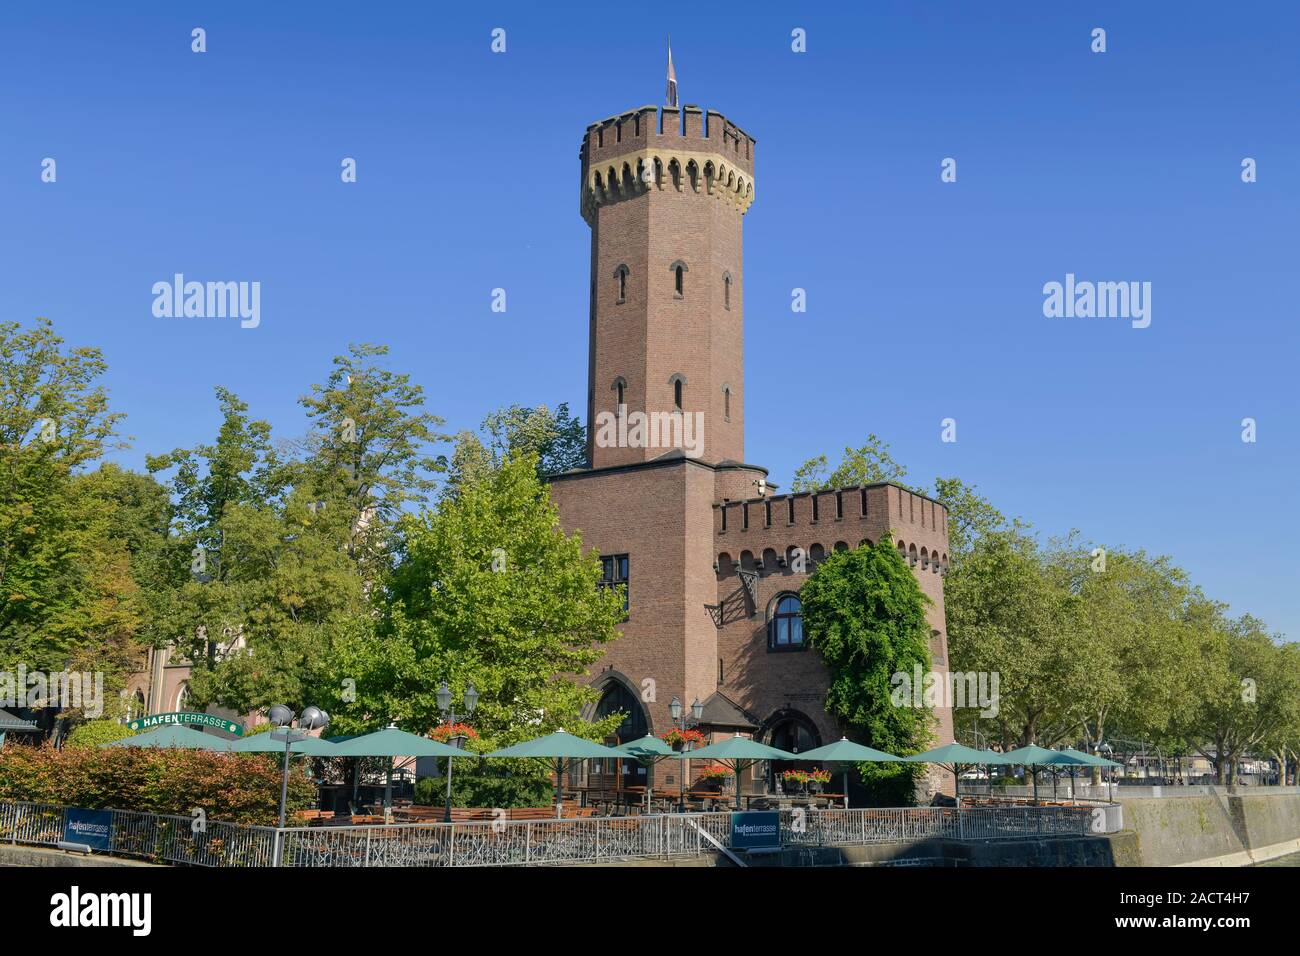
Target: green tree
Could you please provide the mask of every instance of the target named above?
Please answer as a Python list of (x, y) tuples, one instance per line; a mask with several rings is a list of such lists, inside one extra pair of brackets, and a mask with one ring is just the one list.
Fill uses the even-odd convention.
[(1300, 675), (1294, 667), (1295, 655), (1280, 645), (1259, 620), (1248, 615), (1230, 620), (1220, 610), (1213, 617), (1203, 648), (1205, 665), (1201, 669), (1197, 705), (1183, 732), (1202, 754), (1213, 763), (1219, 784), (1235, 783), (1237, 762), (1248, 753), (1275, 743), (1294, 725), (1297, 700), (1300, 696)]
[(402, 559), (384, 590), (376, 594), (376, 616), (354, 618), (334, 657), (334, 687), (356, 688), (354, 694), (338, 695), (331, 711), (341, 732), (372, 729), (391, 720), (414, 732), (426, 732), (441, 720), (435, 694), (446, 679), (458, 697), (471, 681), (481, 694), (473, 722), (482, 738), (506, 745), (559, 728), (599, 735), (619, 724), (616, 714), (598, 728), (584, 727), (579, 716), (595, 693), (569, 676), (583, 674), (615, 637), (623, 614), (621, 597), (599, 588), (600, 566), (595, 553), (584, 553), (580, 537), (565, 535), (545, 487), (537, 478), (535, 456), (507, 457), (501, 467), (462, 481), (457, 495), (444, 497), (435, 508), (404, 520)]
[(567, 403), (561, 403), (553, 413), (546, 405), (530, 408), (516, 404), (490, 413), (483, 421), (478, 432), (462, 431), (455, 437), (455, 446), (450, 465), (449, 487), (453, 492), (461, 481), (482, 476), (485, 472), (497, 468), (510, 456), (532, 455), (536, 457), (539, 478), (586, 466), (586, 433), (582, 422), (571, 414)]
[(1188, 712), (1196, 696), (1193, 663), (1197, 659), (1194, 635), (1187, 620), (1196, 597), (1184, 573), (1165, 557), (1151, 558), (1142, 551), (1092, 548), (1071, 539), (1046, 556), (1052, 572), (1063, 578), (1063, 585), (1075, 598), (1076, 631), (1067, 651), (1081, 662), (1088, 678), (1068, 694), (1077, 709), (1080, 724), (1072, 736), (1081, 736), (1090, 745), (1100, 744), (1114, 727), (1147, 740), (1159, 737)]
[(850, 487), (878, 482), (895, 482), (903, 485), (908, 470), (891, 456), (888, 443), (874, 434), (868, 434), (866, 443), (859, 448), (845, 447), (841, 462), (832, 470), (825, 454), (808, 460), (795, 471), (791, 489), (795, 493), (832, 488)]
[[(951, 666), (955, 670), (999, 675), (998, 713), (991, 728), (1004, 746), (1054, 743), (1078, 727), (1079, 715), (1070, 702), (1092, 678), (1085, 657), (1073, 651), (1081, 630), (1076, 599), (1062, 575), (1052, 573), (1033, 539), (1017, 531), (1002, 531), (983, 536), (959, 564), (954, 564), (944, 582)], [(971, 711), (957, 714), (960, 721), (973, 719)], [(987, 735), (990, 725), (980, 724)]]
[(425, 409), (424, 388), (411, 382), (409, 374), (392, 371), (382, 363), (389, 347), (371, 344), (353, 344), (347, 354), (334, 358), (332, 371), (323, 385), (313, 385), (311, 393), (301, 399), (314, 429), (300, 446), (307, 452), (304, 469), (308, 480), (300, 482), (318, 499), (332, 502), (335, 510), (342, 508), (351, 526), (348, 542), (349, 554), (363, 564), (386, 551), (394, 525), (409, 505), (425, 503), (436, 484), (436, 476), (447, 469), (447, 459), (434, 448), (448, 437), (439, 431), (445, 421)]
[(110, 536), (112, 527), (83, 472), (113, 444), (120, 415), (109, 411), (106, 390), (97, 382), (107, 369), (101, 354), (94, 348), (67, 348), (48, 321), (40, 318), (30, 330), (13, 323), (0, 324), (0, 668), (11, 670), (21, 663), (31, 670), (56, 671), (88, 662), (103, 662), (105, 671), (129, 644), (140, 623), (136, 592), (126, 548)]
[[(929, 740), (932, 713), (928, 707), (896, 706), (892, 698), (896, 674), (911, 676), (918, 665), (924, 673), (930, 670), (926, 608), (929, 603), (906, 562), (890, 544), (891, 534), (875, 545), (831, 553), (801, 588), (804, 627), (812, 647), (820, 652), (830, 673), (825, 710), (844, 723), (857, 741), (883, 751), (903, 755), (922, 751)], [(910, 764), (863, 764), (859, 769), (875, 800), (911, 802), (921, 768)]]

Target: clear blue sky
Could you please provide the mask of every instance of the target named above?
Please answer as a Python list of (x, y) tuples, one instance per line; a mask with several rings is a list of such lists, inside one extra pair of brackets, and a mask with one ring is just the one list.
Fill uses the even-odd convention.
[[(1209, 593), (1300, 636), (1296, 488), (1300, 439), (1293, 385), (1300, 334), (1296, 290), (1300, 183), (1300, 16), (1294, 3), (856, 3), (854, 12), (789, 13), (794, 5), (508, 5), (158, 2), (126, 5), (6, 4), (0, 14), (0, 317), (50, 316), (71, 343), (101, 345), (112, 368), (107, 384), (135, 442), (121, 462), (212, 437), (217, 421), (211, 387), (229, 385), (286, 436), (305, 430), (297, 399), (350, 341), (385, 341), (453, 428), (472, 426), (489, 410), (512, 402), (584, 405), (589, 233), (578, 213), (578, 146), (586, 123), (663, 97), (663, 32), (672, 31), (682, 101), (720, 110), (758, 139), (757, 199), (746, 220), (747, 454), (784, 486), (800, 460), (880, 433), (919, 482), (955, 473), (1051, 535), (1078, 528), (1096, 541), (1172, 554)], [(196, 279), (261, 281), (262, 327), (243, 331), (235, 321), (153, 318), (151, 286), (178, 271)], [(1084, 279), (1152, 282), (1152, 326), (1140, 331), (1121, 320), (1044, 318), (1042, 286), (1070, 272)], [(340, 183), (342, 157), (358, 159), (359, 183)], [(508, 313), (489, 311), (490, 289), (507, 288)], [(958, 183), (939, 182), (942, 158), (958, 159)], [(1108, 53), (1090, 53), (1090, 30), (1107, 29)], [(507, 53), (489, 52), (491, 28), (507, 29)], [(790, 312), (791, 288), (807, 289), (808, 313)], [(57, 159), (58, 183), (40, 183), (40, 161)], [(194, 26), (208, 30), (208, 53), (190, 52)], [(1241, 183), (1240, 161), (1258, 160), (1259, 182)], [(792, 28), (807, 29), (808, 53), (790, 52)], [(958, 442), (940, 443), (942, 418), (957, 419)], [(1258, 419), (1258, 443), (1239, 440), (1245, 416)]]

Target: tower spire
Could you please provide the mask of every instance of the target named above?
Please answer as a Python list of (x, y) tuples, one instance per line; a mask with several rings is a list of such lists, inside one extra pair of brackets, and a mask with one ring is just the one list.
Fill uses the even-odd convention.
[(666, 105), (670, 107), (678, 107), (678, 99), (677, 82), (671, 52), (671, 36), (668, 34), (667, 45), (667, 78)]

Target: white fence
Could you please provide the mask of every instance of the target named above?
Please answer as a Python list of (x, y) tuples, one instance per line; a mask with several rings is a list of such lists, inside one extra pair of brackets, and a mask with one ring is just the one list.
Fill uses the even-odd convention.
[[(165, 863), (216, 867), (273, 866), (365, 867), (370, 866), (492, 866), (560, 864), (692, 856), (731, 844), (731, 813), (721, 812), (548, 820), (277, 828), (208, 822), (201, 827), (189, 818), (113, 810), (109, 853)], [(780, 811), (781, 845), (802, 847), (909, 842), (926, 839), (978, 841), (1077, 836), (1118, 830), (1118, 822), (1096, 807), (1015, 807), (988, 808), (798, 809)], [(32, 804), (0, 803), (0, 842), (56, 846), (64, 837), (65, 808)]]

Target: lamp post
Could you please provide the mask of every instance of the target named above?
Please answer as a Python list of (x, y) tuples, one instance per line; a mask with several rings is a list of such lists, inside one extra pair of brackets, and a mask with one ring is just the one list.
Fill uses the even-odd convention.
[(283, 705), (275, 705), (270, 709), (269, 716), (270, 721), (277, 729), (271, 732), (271, 739), (285, 742), (285, 747), (282, 771), (282, 784), (279, 808), (278, 827), (283, 830), (286, 820), (287, 785), (291, 744), (311, 737), (310, 731), (318, 729), (323, 730), (329, 725), (329, 717), (326, 712), (314, 706), (307, 706), (297, 718), (298, 730), (291, 728), (295, 718), (291, 709)]
[[(454, 725), (459, 720), (471, 716), (475, 711), (479, 695), (472, 682), (467, 685), (463, 696), (465, 713), (458, 716), (453, 709), (453, 695), (446, 681), (443, 681), (436, 693), (436, 701), (441, 714), (443, 723), (448, 726)], [(452, 757), (447, 757), (447, 773), (444, 821), (450, 823), (452, 819)], [(448, 739), (447, 744), (461, 750), (466, 739), (462, 734)]]
[[(1096, 750), (1098, 755), (1108, 760), (1112, 759), (1111, 755), (1114, 751), (1109, 743), (1103, 741), (1097, 745)], [(1109, 789), (1111, 802), (1113, 802), (1113, 788), (1114, 768), (1106, 768), (1110, 771), (1107, 776), (1110, 784)]]
[[(683, 731), (698, 724), (702, 718), (703, 706), (697, 697), (691, 707), (691, 715), (693, 719), (688, 724), (683, 707), (678, 697), (674, 696), (671, 701), (669, 709), (671, 718), (678, 729)], [(679, 804), (679, 812), (685, 812), (685, 802), (686, 782), (689, 776), (690, 768), (690, 760), (687, 756), (684, 760), (684, 772), (681, 777)], [(690, 753), (690, 740), (682, 740), (682, 753)]]

